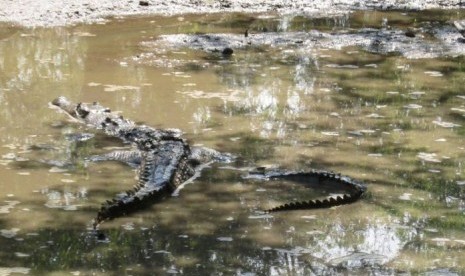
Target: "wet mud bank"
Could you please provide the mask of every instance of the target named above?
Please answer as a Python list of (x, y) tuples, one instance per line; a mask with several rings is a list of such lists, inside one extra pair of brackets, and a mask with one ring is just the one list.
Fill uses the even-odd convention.
[(369, 52), (379, 54), (399, 54), (407, 58), (434, 58), (444, 56), (454, 57), (465, 54), (465, 40), (459, 29), (447, 25), (445, 26), (410, 29), (406, 31), (401, 29), (387, 28), (380, 29), (366, 28), (351, 31), (343, 30), (335, 32), (325, 32), (314, 30), (307, 32), (270, 32), (250, 34), (185, 34), (165, 35), (161, 36), (155, 41), (142, 43), (147, 46), (162, 47), (189, 48), (226, 55), (230, 55), (234, 50), (265, 46), (276, 47), (283, 47), (292, 46), (309, 53), (318, 49), (330, 49), (339, 50), (344, 47), (355, 46), (360, 47)]
[(457, 9), (465, 7), (465, 2), (458, 0), (439, 0), (415, 1), (391, 0), (387, 1), (367, 0), (360, 1), (332, 0), (312, 1), (298, 0), (291, 3), (280, 0), (262, 0), (256, 1), (240, 0), (234, 1), (222, 0), (218, 1), (204, 0), (191, 0), (187, 1), (173, 0), (164, 1), (158, 0), (103, 0), (99, 1), (89, 0), (60, 1), (56, 0), (47, 1), (24, 0), (9, 0), (0, 2), (0, 22), (7, 22), (28, 27), (49, 26), (47, 27), (70, 25), (82, 23), (88, 23), (103, 22), (108, 17), (147, 15), (171, 15), (193, 13), (206, 13), (235, 12), (250, 13), (273, 12), (280, 14), (301, 14), (315, 16), (328, 16), (347, 13), (352, 10), (414, 10), (437, 9)]

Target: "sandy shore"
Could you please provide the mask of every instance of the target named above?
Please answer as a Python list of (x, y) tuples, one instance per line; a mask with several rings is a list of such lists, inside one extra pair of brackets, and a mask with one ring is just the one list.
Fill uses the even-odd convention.
[(302, 0), (287, 1), (283, 0), (142, 0), (72, 0), (68, 1), (58, 0), (1, 0), (0, 5), (0, 21), (16, 24), (28, 27), (44, 27), (71, 25), (81, 23), (89, 23), (101, 21), (106, 17), (111, 16), (140, 15), (171, 15), (189, 13), (241, 12), (253, 13), (262, 12), (276, 12), (282, 14), (307, 14), (319, 16), (344, 13), (351, 10), (370, 9), (402, 9), (413, 10), (434, 9), (438, 8), (443, 9), (465, 8), (465, 1), (461, 0), (362, 0), (358, 1), (348, 0), (320, 0), (316, 1)]

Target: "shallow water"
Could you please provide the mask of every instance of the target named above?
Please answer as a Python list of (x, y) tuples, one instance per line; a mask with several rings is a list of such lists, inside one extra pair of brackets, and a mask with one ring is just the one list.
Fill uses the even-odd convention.
[[(349, 30), (365, 27), (381, 28), (387, 24), (396, 29), (424, 23), (447, 24), (449, 20), (464, 19), (463, 11), (414, 13), (382, 12), (359, 12), (339, 18), (317, 19), (268, 15), (199, 15), (195, 16), (113, 19), (110, 23), (50, 29), (21, 29), (5, 26), (0, 28), (0, 274), (26, 273), (35, 274), (114, 275), (128, 274), (247, 275), (384, 274), (433, 272), (452, 275), (465, 273), (465, 143), (465, 58), (449, 57), (431, 59), (407, 59), (394, 54), (378, 55), (353, 47), (336, 50), (319, 49), (312, 52), (293, 46), (247, 48), (236, 50), (230, 58), (197, 50), (154, 47), (149, 44), (161, 34), (189, 33), (255, 33), (268, 31)], [(241, 160), (232, 164), (217, 164), (205, 170), (200, 179), (186, 186), (179, 195), (138, 213), (101, 224), (108, 241), (98, 242), (89, 229), (101, 202), (134, 185), (135, 172), (129, 167), (113, 162), (89, 163), (85, 157), (128, 146), (74, 122), (49, 107), (48, 103), (60, 94), (76, 101), (99, 102), (136, 121), (160, 128), (181, 128), (192, 144), (203, 145), (238, 155)], [(298, 170), (313, 168), (336, 171), (365, 182), (369, 191), (366, 197), (355, 204), (324, 210), (304, 210), (263, 215), (258, 211), (283, 201), (317, 196), (321, 193), (288, 184), (242, 180), (243, 169), (256, 166), (275, 166)]]

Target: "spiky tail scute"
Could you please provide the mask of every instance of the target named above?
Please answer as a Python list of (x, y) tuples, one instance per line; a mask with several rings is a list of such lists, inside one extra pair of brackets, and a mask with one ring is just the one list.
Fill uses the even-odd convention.
[(102, 205), (94, 221), (93, 225), (94, 229), (101, 223), (106, 220), (111, 220), (115, 218), (121, 217), (134, 212), (141, 210), (144, 204), (150, 205), (170, 195), (173, 192), (168, 184), (161, 189), (155, 192), (155, 191), (152, 192), (144, 198), (140, 198), (133, 195), (135, 194), (129, 195), (127, 191), (127, 196), (131, 197), (131, 200), (124, 202), (120, 199), (116, 198), (112, 200), (108, 200), (104, 203)]
[(268, 212), (272, 212), (292, 210), (312, 209), (329, 208), (336, 206), (352, 203), (360, 199), (361, 196), (365, 193), (366, 189), (365, 185), (352, 179), (351, 178), (330, 172), (324, 171), (313, 170), (306, 172), (286, 172), (274, 171), (266, 173), (260, 173), (263, 178), (272, 180), (277, 179), (284, 179), (298, 176), (309, 177), (318, 177), (319, 181), (326, 180), (333, 181), (344, 186), (348, 187), (351, 191), (340, 196), (331, 196), (324, 199), (315, 199), (306, 201), (286, 203), (263, 211)]
[(287, 203), (264, 211), (269, 213), (272, 212), (291, 210), (315, 209), (325, 208), (329, 208), (341, 205), (348, 204), (352, 203), (356, 201), (361, 197), (363, 193), (361, 190), (357, 192), (352, 194), (344, 194), (343, 196), (331, 197), (326, 198), (321, 200), (312, 200), (299, 202), (295, 202)]

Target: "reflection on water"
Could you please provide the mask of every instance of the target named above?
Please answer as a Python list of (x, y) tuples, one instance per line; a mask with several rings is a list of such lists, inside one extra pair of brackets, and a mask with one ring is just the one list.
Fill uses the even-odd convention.
[[(236, 49), (231, 57), (196, 50), (153, 47), (152, 42), (161, 34), (216, 32), (249, 33), (347, 30), (365, 27), (404, 29), (411, 24), (446, 24), (463, 16), (461, 10), (436, 13), (359, 12), (341, 17), (312, 19), (301, 16), (239, 15), (203, 15), (168, 18), (116, 20), (109, 24), (50, 29), (18, 29), (0, 40), (0, 274), (28, 273), (117, 274), (186, 274), (288, 275), (434, 273), (465, 274), (465, 216), (464, 137), (465, 83), (464, 57), (407, 60), (400, 56), (368, 53), (357, 47), (337, 49), (302, 49), (297, 45), (264, 46)], [(181, 128), (191, 142), (231, 152), (241, 157), (232, 169), (209, 167), (193, 185), (189, 185), (177, 196), (130, 216), (105, 223), (101, 229), (109, 239), (105, 242), (98, 241), (88, 228), (101, 202), (135, 184), (133, 168), (112, 162), (92, 163), (88, 157), (114, 150), (128, 150), (127, 145), (69, 121), (64, 115), (48, 108), (48, 102), (60, 94), (77, 101), (98, 101), (134, 120), (156, 127)], [(307, 187), (265, 182), (245, 181), (241, 177), (243, 168), (263, 165), (295, 169), (322, 168), (342, 173), (367, 182), (369, 194), (361, 202), (328, 210), (300, 211), (262, 215), (258, 211), (267, 205), (292, 199), (301, 200), (316, 194)]]

